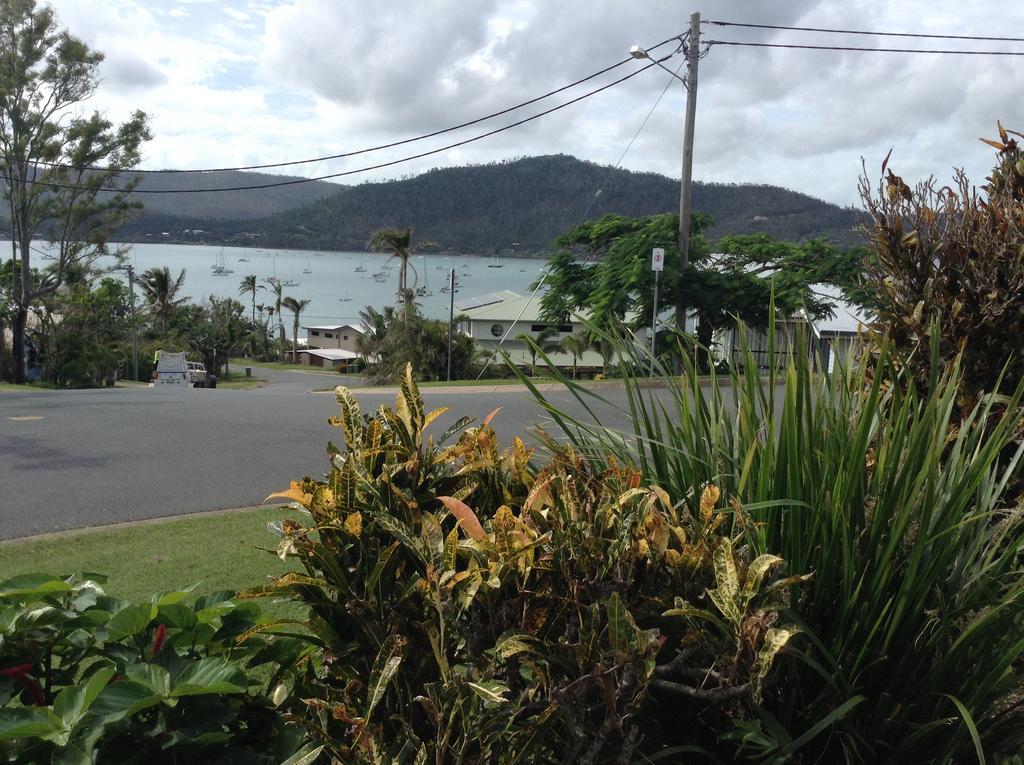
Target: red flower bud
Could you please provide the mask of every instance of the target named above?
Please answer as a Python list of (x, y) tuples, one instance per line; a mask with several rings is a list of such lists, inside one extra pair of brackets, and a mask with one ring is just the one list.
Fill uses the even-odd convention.
[(34, 705), (39, 706), (46, 706), (46, 698), (42, 688), (28, 673), (32, 665), (27, 663), (0, 670), (0, 676), (4, 676), (12, 678), (16, 683), (25, 689), (31, 698)]
[(24, 664), (16, 665), (6, 669), (0, 670), (0, 676), (5, 676), (15, 678), (20, 678), (25, 676), (31, 668), (31, 664), (26, 663)]
[(154, 657), (159, 653), (166, 639), (166, 625), (161, 623), (157, 627), (151, 649), (151, 656)]

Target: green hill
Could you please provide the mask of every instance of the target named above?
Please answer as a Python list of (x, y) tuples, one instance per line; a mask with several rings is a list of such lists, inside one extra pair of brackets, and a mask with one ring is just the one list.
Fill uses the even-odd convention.
[[(330, 186), (334, 193), (312, 201), (287, 196), (303, 186), (282, 187), (273, 202), (283, 206), (266, 217), (231, 215), (222, 212), (243, 206), (245, 197), (263, 192), (234, 192), (240, 199), (217, 199), (228, 194), (146, 196), (146, 212), (124, 232), (127, 239), (151, 241), (165, 231), (174, 239), (181, 230), (203, 228), (205, 241), (253, 240), (264, 246), (363, 250), (373, 231), (384, 226), (414, 226), (417, 242), (435, 242), (439, 248), (478, 253), (516, 249), (524, 252), (545, 250), (558, 235), (586, 217), (596, 217), (611, 211), (631, 216), (678, 210), (679, 182), (657, 174), (628, 171), (586, 162), (562, 154), (518, 159), (491, 164), (436, 169), (411, 178), (346, 187)], [(697, 183), (694, 189), (694, 210), (708, 213), (715, 222), (710, 237), (763, 231), (783, 239), (800, 240), (820, 236), (842, 243), (853, 243), (858, 212), (775, 186)], [(178, 199), (188, 202), (188, 213), (175, 207)], [(146, 179), (185, 178), (191, 176), (151, 176)]]
[[(195, 224), (186, 228), (204, 228), (197, 222), (203, 220), (248, 220), (266, 217), (284, 210), (297, 208), (334, 194), (343, 187), (322, 181), (315, 181), (292, 185), (246, 191), (204, 193), (134, 194), (132, 200), (144, 203), (145, 217), (165, 216), (174, 219), (195, 220)], [(292, 180), (297, 177), (252, 172), (223, 171), (204, 173), (144, 173), (136, 190), (152, 190), (175, 191), (186, 189), (228, 188), (266, 184)]]

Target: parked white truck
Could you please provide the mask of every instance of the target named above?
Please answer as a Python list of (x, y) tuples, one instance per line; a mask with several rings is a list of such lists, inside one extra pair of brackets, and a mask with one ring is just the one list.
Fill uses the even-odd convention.
[(167, 352), (162, 350), (157, 352), (155, 373), (153, 379), (153, 385), (177, 385), (198, 388), (215, 388), (217, 384), (216, 376), (208, 373), (204, 365), (199, 362), (188, 361), (184, 352)]
[(175, 352), (161, 351), (157, 364), (155, 386), (174, 385), (186, 387), (191, 387), (192, 383), (189, 377), (188, 364), (185, 352)]

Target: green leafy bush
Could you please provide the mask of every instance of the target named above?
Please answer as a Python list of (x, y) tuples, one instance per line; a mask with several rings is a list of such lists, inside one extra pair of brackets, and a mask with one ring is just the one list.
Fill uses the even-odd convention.
[(46, 763), (279, 762), (295, 745), (272, 703), (272, 688), (290, 683), (288, 671), (308, 650), (306, 643), (282, 636), (250, 636), (263, 621), (255, 604), (238, 602), (227, 592), (201, 596), (189, 604), (190, 592), (180, 591), (155, 595), (149, 603), (132, 604), (107, 596), (96, 578), (59, 578), (31, 573), (0, 582), (0, 763)]
[(536, 473), (520, 439), (502, 452), (488, 419), (475, 428), (462, 419), (436, 442), (423, 432), (444, 410), (426, 413), (408, 367), (394, 409), (384, 407), (364, 418), (352, 393), (339, 387), (340, 415), (332, 420), (344, 433), (345, 449), (329, 446), (331, 468), (325, 480), (302, 479), (282, 494), (310, 512), (310, 525), (284, 521), (278, 554), (299, 560), (307, 573), (285, 575), (261, 594), (290, 596), (310, 606), (309, 628), (320, 653), (292, 695), (288, 716), (309, 733), (308, 756), (320, 750), (345, 763), (463, 763), (632, 762), (719, 747), (718, 731), (732, 729), (732, 719), (749, 720), (772, 676), (773, 661), (797, 631), (778, 616), (797, 577), (782, 577), (782, 559), (756, 554), (739, 536), (748, 516), (736, 500), (724, 506), (714, 485), (687, 487), (700, 499), (692, 510), (619, 460), (593, 465), (572, 449), (561, 450)]
[[(688, 488), (714, 482), (728, 500), (743, 497), (748, 518), (743, 539), (754, 553), (771, 551), (814, 578), (795, 590), (785, 616), (807, 633), (799, 645), (801, 661), (787, 661), (752, 722), (739, 720), (735, 734), (745, 758), (776, 763), (798, 756), (809, 762), (945, 763), (974, 761), (979, 753), (1017, 753), (1024, 747), (1024, 671), (1022, 667), (1024, 612), (1024, 510), (1006, 489), (1021, 475), (1024, 382), (1007, 396), (986, 395), (962, 409), (962, 371), (957, 360), (945, 367), (935, 341), (926, 394), (905, 382), (911, 371), (882, 349), (877, 359), (833, 375), (815, 374), (809, 358), (800, 355), (784, 372), (761, 376), (752, 358), (727, 378), (700, 379), (692, 364), (680, 378), (658, 365), (666, 387), (656, 392), (632, 370), (648, 368), (650, 354), (635, 345), (619, 344), (631, 432), (610, 431), (595, 415), (572, 416), (533, 390), (555, 421), (559, 434), (597, 465), (612, 459), (639, 465), (644, 481), (656, 483), (697, 511), (697, 499)], [(590, 413), (602, 394), (560, 377), (585, 410)], [(612, 402), (604, 400), (605, 421)]]

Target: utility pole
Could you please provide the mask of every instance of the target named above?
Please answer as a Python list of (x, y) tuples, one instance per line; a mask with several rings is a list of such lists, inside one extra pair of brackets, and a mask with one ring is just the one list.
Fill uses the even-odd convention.
[(133, 266), (129, 263), (127, 266), (127, 271), (130, 294), (130, 310), (131, 320), (132, 344), (133, 379), (139, 381), (138, 366), (137, 332), (135, 308), (134, 281), (134, 275)]
[[(687, 52), (686, 103), (679, 214), (678, 246), (681, 254), (681, 266), (677, 288), (680, 293), (689, 263), (691, 203), (692, 199), (692, 177), (694, 130), (695, 126), (700, 36), (700, 12), (691, 13), (690, 22), (689, 43)], [(675, 320), (679, 331), (685, 331), (687, 310), (685, 302), (680, 296), (677, 300)]]
[(450, 310), (448, 336), (447, 371), (446, 381), (451, 382), (452, 358), (454, 322), (454, 306), (455, 284), (455, 268), (450, 270), (450, 280), (449, 284), (450, 292)]

